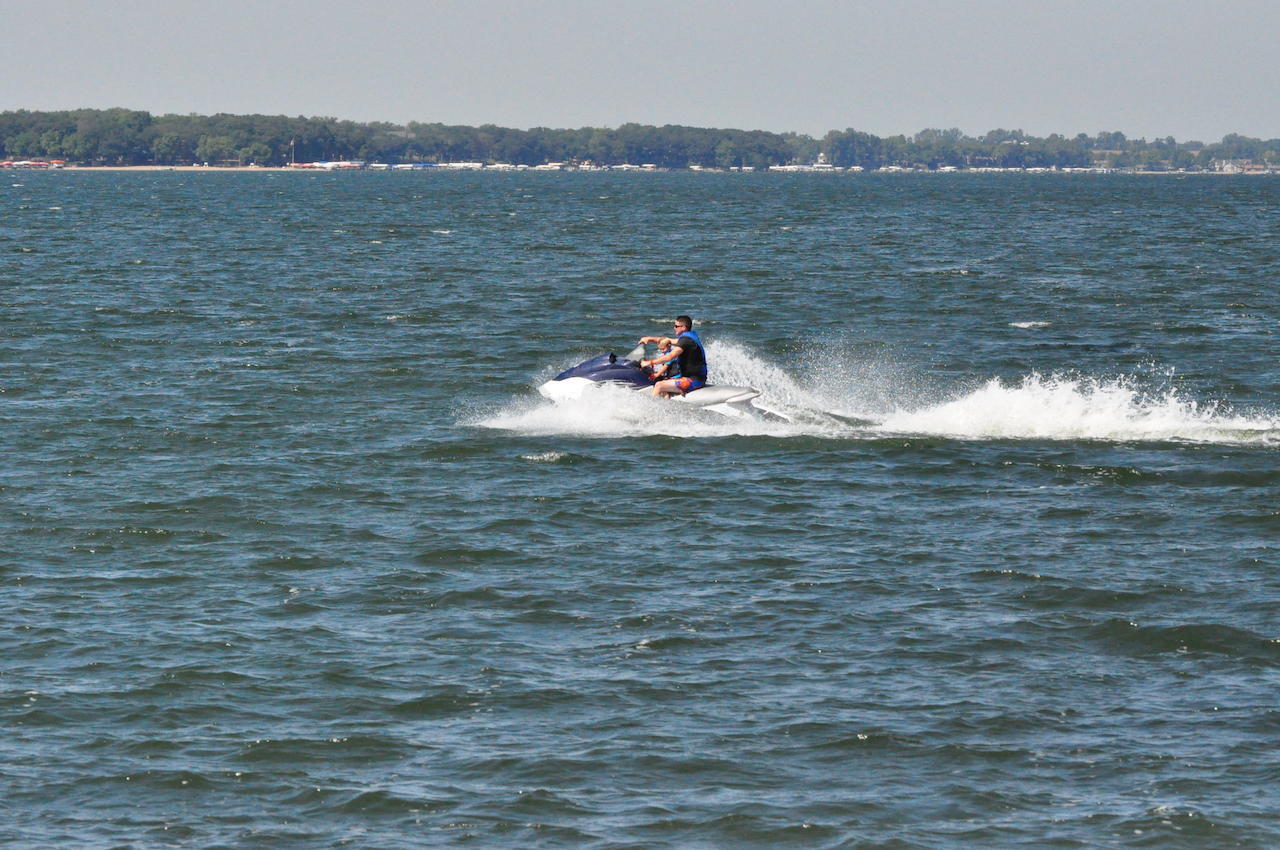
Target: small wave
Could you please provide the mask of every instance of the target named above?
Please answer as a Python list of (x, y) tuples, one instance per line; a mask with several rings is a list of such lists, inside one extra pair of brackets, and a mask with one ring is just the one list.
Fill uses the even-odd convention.
[(1249, 663), (1273, 668), (1280, 665), (1280, 639), (1233, 626), (1211, 623), (1191, 623), (1168, 626), (1145, 626), (1131, 621), (1114, 619), (1091, 628), (1093, 637), (1119, 654), (1138, 656), (1174, 653), (1212, 654), (1235, 658)]
[(303, 764), (330, 763), (337, 761), (357, 761), (363, 763), (382, 761), (393, 761), (403, 756), (403, 748), (393, 739), (378, 735), (356, 735), (347, 737), (309, 738), (257, 739), (243, 746), (238, 755), (239, 760), (257, 763)]
[(1022, 329), (1027, 329), (1049, 327), (1053, 323), (1046, 321), (1020, 321), (1018, 322), (1011, 322), (1007, 324), (1011, 327)]
[(384, 314), (383, 319), (388, 322), (405, 322), (413, 324), (432, 324), (438, 321), (438, 317), (434, 311), (430, 310), (414, 311), (416, 312), (394, 313)]
[(546, 452), (521, 455), (520, 459), (536, 463), (557, 463), (569, 457), (568, 453), (559, 451), (550, 451)]
[(1183, 806), (1169, 806), (1161, 805), (1146, 810), (1141, 816), (1129, 817), (1115, 823), (1116, 833), (1131, 833), (1142, 846), (1224, 846), (1235, 842), (1235, 831), (1225, 822), (1217, 820), (1194, 808)]

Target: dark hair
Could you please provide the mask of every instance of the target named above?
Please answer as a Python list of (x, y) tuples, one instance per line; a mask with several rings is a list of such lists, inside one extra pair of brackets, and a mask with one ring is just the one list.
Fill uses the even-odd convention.
[(683, 325), (687, 329), (692, 330), (693, 326), (693, 322), (691, 318), (685, 315), (680, 315), (675, 318), (675, 322)]

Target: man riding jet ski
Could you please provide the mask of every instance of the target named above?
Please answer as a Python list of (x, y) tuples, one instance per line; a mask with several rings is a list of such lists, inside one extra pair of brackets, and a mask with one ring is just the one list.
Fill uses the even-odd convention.
[(677, 393), (684, 395), (705, 386), (707, 377), (707, 363), (704, 349), (699, 336), (692, 328), (692, 319), (683, 315), (677, 317), (674, 323), (675, 338), (645, 336), (640, 339), (639, 344), (655, 343), (659, 345), (660, 354), (650, 361), (640, 360), (641, 368), (651, 368), (656, 378), (670, 368), (669, 364), (676, 363), (676, 373), (667, 379), (656, 381), (653, 390), (653, 395), (668, 397)]
[[(539, 387), (539, 392), (546, 397), (558, 401), (581, 398), (586, 393), (606, 384), (637, 390), (648, 390), (657, 396), (669, 398), (729, 416), (750, 416), (760, 412), (750, 402), (761, 393), (753, 388), (706, 384), (707, 372), (705, 351), (689, 317), (678, 316), (674, 326), (677, 336), (673, 338), (650, 336), (642, 337), (639, 346), (623, 359), (612, 353), (596, 357), (572, 367)], [(652, 359), (644, 359), (646, 344), (657, 343), (662, 350)], [(677, 372), (676, 376), (666, 376), (667, 371), (674, 362)]]

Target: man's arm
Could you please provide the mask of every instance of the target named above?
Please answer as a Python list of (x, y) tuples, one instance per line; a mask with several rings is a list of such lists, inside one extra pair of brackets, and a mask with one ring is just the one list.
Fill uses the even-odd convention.
[(682, 347), (673, 344), (670, 350), (664, 354), (660, 353), (658, 357), (648, 361), (641, 360), (641, 366), (652, 366), (670, 362), (676, 360), (682, 352)]

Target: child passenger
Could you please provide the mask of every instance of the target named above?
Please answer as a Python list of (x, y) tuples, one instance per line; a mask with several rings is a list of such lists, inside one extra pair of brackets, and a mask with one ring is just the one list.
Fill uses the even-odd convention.
[[(664, 364), (657, 364), (652, 367), (652, 381), (672, 379), (680, 377), (678, 363), (675, 359)], [(658, 348), (660, 356), (669, 353), (676, 340), (665, 337), (658, 340)]]

